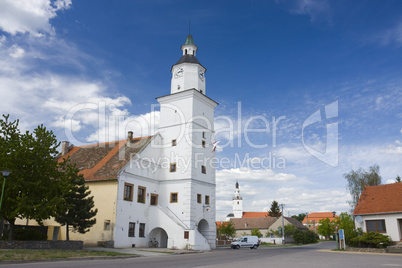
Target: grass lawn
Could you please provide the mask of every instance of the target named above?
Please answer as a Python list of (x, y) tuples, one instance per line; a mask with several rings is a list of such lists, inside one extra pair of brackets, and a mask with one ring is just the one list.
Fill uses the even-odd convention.
[(23, 249), (7, 249), (3, 250), (0, 250), (0, 261), (10, 261), (33, 260), (55, 259), (76, 258), (85, 257), (108, 256), (122, 256), (133, 255), (131, 254), (127, 254), (112, 252), (97, 251), (75, 250), (45, 250)]

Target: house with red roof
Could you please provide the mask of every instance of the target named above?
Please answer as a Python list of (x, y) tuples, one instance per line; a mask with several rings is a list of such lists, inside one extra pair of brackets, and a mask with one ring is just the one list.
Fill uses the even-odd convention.
[(315, 232), (317, 232), (317, 228), (319, 225), (319, 221), (323, 219), (330, 218), (328, 219), (333, 220), (338, 217), (336, 215), (334, 212), (311, 212), (313, 213), (308, 213), (302, 222), (304, 226), (305, 226), (309, 229)]
[(363, 191), (355, 208), (353, 214), (355, 217), (355, 222), (356, 228), (362, 228), (364, 232), (368, 232), (372, 231), (382, 233), (391, 237), (392, 241), (402, 241), (402, 183), (394, 183), (375, 186), (366, 186)]

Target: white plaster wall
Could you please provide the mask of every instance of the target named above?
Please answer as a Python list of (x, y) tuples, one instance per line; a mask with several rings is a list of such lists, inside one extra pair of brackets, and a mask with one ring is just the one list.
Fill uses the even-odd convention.
[(366, 220), (385, 220), (386, 229), (386, 233), (382, 233), (389, 236), (390, 236), (392, 241), (400, 241), (402, 238), (400, 227), (398, 224), (398, 219), (402, 219), (402, 213), (393, 213), (391, 214), (387, 214), (365, 215), (361, 215), (363, 219), (363, 223), (357, 223), (355, 220), (355, 224), (356, 228), (362, 228), (364, 232), (367, 232), (366, 224)]
[[(147, 236), (150, 226), (150, 210), (153, 206), (150, 205), (150, 197), (151, 193), (159, 194), (159, 188), (158, 181), (147, 179), (126, 173), (123, 173), (118, 180), (117, 208), (116, 213), (116, 222), (114, 232), (115, 247), (131, 247), (132, 244), (136, 244), (136, 246), (146, 246), (149, 240)], [(124, 192), (124, 183), (129, 183), (134, 185), (133, 200), (129, 201), (123, 200)], [(146, 187), (146, 198), (145, 203), (141, 203), (137, 202), (138, 190), (138, 186)], [(135, 222), (135, 237), (129, 237), (128, 232), (129, 222)], [(139, 237), (139, 223), (145, 223), (145, 237)]]

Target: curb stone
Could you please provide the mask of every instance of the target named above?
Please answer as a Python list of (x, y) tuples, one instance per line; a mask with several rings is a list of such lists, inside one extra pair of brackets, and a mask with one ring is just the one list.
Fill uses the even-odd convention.
[(46, 262), (50, 262), (71, 261), (75, 261), (96, 260), (101, 260), (122, 259), (127, 259), (141, 257), (143, 257), (139, 255), (129, 255), (125, 256), (104, 256), (82, 257), (62, 258), (48, 259), (28, 260), (5, 261), (0, 262), (0, 266), (8, 264), (16, 264), (31, 263)]

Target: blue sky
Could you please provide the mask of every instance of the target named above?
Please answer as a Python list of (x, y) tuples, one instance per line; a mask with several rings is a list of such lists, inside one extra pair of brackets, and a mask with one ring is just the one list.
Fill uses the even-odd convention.
[[(191, 33), (198, 48), (197, 57), (206, 69), (207, 95), (221, 104), (216, 109), (217, 140), (221, 141), (217, 158), (230, 160), (228, 166), (220, 166), (217, 171), (217, 219), (221, 220), (230, 211), (235, 181), (238, 177), (245, 211), (266, 211), (274, 199), (284, 204), (287, 214), (318, 211), (347, 211), (349, 196), (345, 188), (346, 182), (342, 175), (352, 169), (363, 168), (376, 164), (380, 166), (384, 184), (394, 181), (397, 174), (402, 175), (402, 54), (402, 1), (316, 1), (312, 0), (266, 1), (155, 1), (57, 0), (16, 1), (6, 0), (0, 2), (0, 74), (1, 112), (20, 119), (21, 128), (30, 130), (42, 123), (54, 130), (59, 140), (68, 139), (77, 145), (124, 138), (127, 129), (134, 130), (135, 135), (148, 135), (147, 121), (150, 116), (160, 116), (151, 107), (157, 103), (155, 98), (170, 93), (171, 66), (182, 56), (180, 49), (189, 31), (189, 21), (191, 17)], [(227, 116), (236, 124), (231, 136), (225, 130)], [(249, 119), (249, 128), (270, 129), (263, 132), (243, 133)], [(242, 168), (236, 164), (236, 157), (247, 162)], [(273, 118), (278, 121), (276, 132), (273, 128)], [(110, 118), (118, 120), (118, 125), (111, 124)], [(250, 146), (250, 142), (264, 147)]]

